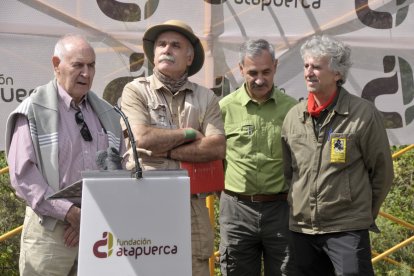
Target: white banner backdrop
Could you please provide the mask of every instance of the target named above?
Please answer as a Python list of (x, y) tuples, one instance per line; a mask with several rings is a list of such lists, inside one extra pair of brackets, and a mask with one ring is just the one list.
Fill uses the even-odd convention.
[[(242, 80), (238, 67), (238, 50), (241, 43), (250, 38), (265, 38), (275, 46), (279, 64), (275, 79), (276, 85), (290, 95), (300, 100), (306, 98), (307, 92), (303, 77), (303, 66), (299, 53), (300, 44), (311, 35), (323, 33), (335, 36), (351, 46), (353, 66), (344, 87), (352, 93), (372, 101), (384, 115), (391, 144), (402, 145), (414, 143), (414, 49), (414, 0), (198, 0), (73, 0), (69, 1), (55, 0), (0, 0), (0, 113), (1, 129), (3, 134), (7, 115), (36, 87), (46, 83), (53, 78), (51, 59), (54, 45), (59, 37), (66, 33), (80, 33), (86, 35), (94, 47), (97, 54), (97, 69), (92, 90), (114, 104), (120, 96), (124, 85), (135, 77), (152, 73), (142, 51), (142, 35), (149, 26), (171, 19), (180, 19), (187, 22), (202, 41), (207, 56), (203, 69), (191, 78), (195, 82), (212, 88), (219, 97), (226, 95), (242, 84)], [(0, 137), (0, 149), (4, 149), (4, 137)]]

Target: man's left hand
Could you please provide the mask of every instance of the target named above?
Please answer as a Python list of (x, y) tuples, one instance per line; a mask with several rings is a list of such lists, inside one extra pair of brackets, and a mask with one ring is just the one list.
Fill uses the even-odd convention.
[(79, 243), (79, 232), (70, 225), (66, 225), (65, 227), (64, 240), (65, 246), (70, 247), (74, 247), (78, 245)]

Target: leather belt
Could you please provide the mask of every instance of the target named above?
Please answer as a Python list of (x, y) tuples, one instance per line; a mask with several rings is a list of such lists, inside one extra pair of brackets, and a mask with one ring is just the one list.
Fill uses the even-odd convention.
[(287, 199), (287, 193), (270, 194), (266, 194), (246, 195), (240, 194), (232, 191), (226, 190), (224, 190), (224, 193), (230, 196), (235, 197), (239, 200), (243, 201), (252, 202), (263, 202), (282, 201), (286, 201)]

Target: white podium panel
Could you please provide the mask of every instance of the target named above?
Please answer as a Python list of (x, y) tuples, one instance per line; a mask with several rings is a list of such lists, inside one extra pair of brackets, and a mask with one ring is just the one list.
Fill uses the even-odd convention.
[(152, 171), (144, 173), (144, 177), (138, 180), (134, 178), (124, 177), (111, 177), (109, 172), (97, 177), (85, 177), (83, 181), (80, 242), (79, 249), (78, 276), (100, 275), (145, 276), (186, 275), (191, 276), (191, 225), (190, 202), (190, 181), (186, 171)]

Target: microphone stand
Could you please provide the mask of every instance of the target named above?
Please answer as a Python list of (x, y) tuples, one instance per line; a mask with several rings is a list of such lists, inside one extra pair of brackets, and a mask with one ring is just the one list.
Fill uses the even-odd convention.
[(137, 150), (136, 149), (136, 144), (130, 125), (128, 120), (126, 116), (123, 111), (119, 108), (117, 104), (116, 104), (113, 106), (115, 110), (122, 118), (127, 128), (128, 134), (130, 140), (131, 148), (132, 146), (133, 155), (135, 163), (135, 178), (138, 179), (142, 178), (142, 169), (139, 163), (138, 154)]

